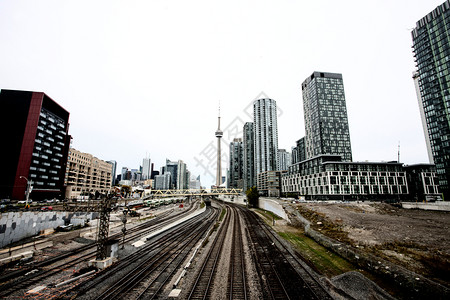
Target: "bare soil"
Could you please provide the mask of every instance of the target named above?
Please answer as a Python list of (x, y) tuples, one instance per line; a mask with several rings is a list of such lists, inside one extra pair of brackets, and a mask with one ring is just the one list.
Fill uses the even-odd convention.
[(413, 271), (450, 286), (450, 213), (446, 212), (404, 209), (383, 203), (354, 202), (348, 203), (337, 203), (311, 202), (294, 204), (301, 214), (312, 222), (311, 226), (315, 229), (330, 237), (350, 244), (362, 250), (371, 252), (393, 262), (401, 265)]

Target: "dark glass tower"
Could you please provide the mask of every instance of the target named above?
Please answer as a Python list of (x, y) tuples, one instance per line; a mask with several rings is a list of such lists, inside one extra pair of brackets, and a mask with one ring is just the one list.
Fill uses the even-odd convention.
[(450, 28), (450, 1), (446, 1), (416, 23), (416, 27), (412, 32), (413, 48), (418, 74), (418, 83), (426, 126), (427, 134), (429, 136), (432, 155), (437, 170), (440, 189), (444, 194), (445, 198), (449, 199), (450, 163), (450, 116), (449, 112), (450, 102), (450, 36), (447, 28)]
[(230, 144), (230, 160), (229, 171), (228, 186), (231, 188), (242, 188), (240, 183), (243, 178), (243, 146), (242, 139), (236, 137)]
[(352, 161), (352, 155), (348, 121), (342, 74), (314, 72), (311, 76), (306, 79), (302, 84), (302, 90), (304, 110), (305, 126), (305, 142), (306, 160), (321, 154), (333, 154), (342, 156), (343, 161)]
[(254, 150), (254, 132), (253, 128), (254, 124), (251, 122), (245, 122), (243, 129), (243, 166), (244, 192), (249, 188), (256, 185), (255, 178)]

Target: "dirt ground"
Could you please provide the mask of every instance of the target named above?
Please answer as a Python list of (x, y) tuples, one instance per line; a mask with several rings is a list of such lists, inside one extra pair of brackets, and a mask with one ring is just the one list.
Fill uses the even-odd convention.
[[(449, 284), (450, 256), (450, 212), (416, 210), (404, 209), (384, 203), (353, 202), (347, 203), (337, 203), (311, 202), (294, 204), (302, 215), (311, 221), (314, 228), (334, 238), (339, 237), (356, 247), (375, 253), (389, 260), (402, 265), (416, 272), (439, 279)], [(333, 232), (339, 233), (333, 237)]]

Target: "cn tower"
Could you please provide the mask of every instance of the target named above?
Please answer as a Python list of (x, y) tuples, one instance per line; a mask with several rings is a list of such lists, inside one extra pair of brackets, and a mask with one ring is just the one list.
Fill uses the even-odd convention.
[(221, 139), (223, 135), (223, 133), (220, 128), (220, 105), (219, 107), (218, 126), (218, 128), (216, 132), (215, 131), (215, 135), (217, 138), (217, 162), (216, 181), (216, 187), (219, 187), (222, 183), (221, 161)]

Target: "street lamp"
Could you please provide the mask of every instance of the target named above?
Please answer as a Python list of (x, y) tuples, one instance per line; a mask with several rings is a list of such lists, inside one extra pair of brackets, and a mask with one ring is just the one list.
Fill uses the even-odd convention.
[(28, 180), (26, 177), (22, 176), (18, 177), (21, 178), (22, 178), (26, 180), (27, 181), (26, 198), (26, 203), (25, 208), (28, 208), (29, 194), (31, 193), (32, 189), (32, 184), (33, 182)]

